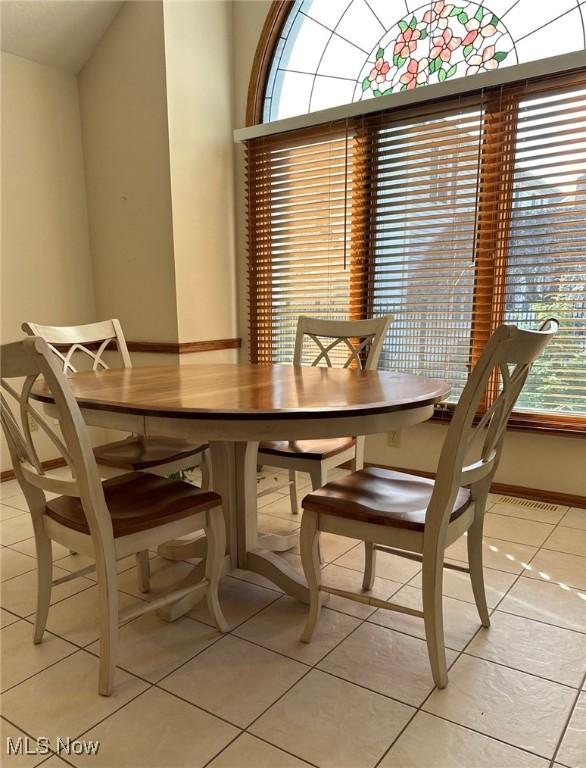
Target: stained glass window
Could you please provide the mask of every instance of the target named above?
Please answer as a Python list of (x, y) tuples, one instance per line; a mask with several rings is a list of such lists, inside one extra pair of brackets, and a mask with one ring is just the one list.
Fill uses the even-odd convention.
[(429, 3), (418, 0), (296, 0), (284, 25), (276, 47), (266, 87), (263, 118), (265, 122), (398, 92), (465, 76), (586, 48), (586, 0), (433, 0)]

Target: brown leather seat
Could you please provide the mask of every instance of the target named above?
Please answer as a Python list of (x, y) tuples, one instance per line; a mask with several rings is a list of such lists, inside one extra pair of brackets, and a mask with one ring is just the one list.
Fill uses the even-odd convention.
[(328, 458), (344, 451), (354, 446), (354, 438), (333, 438), (329, 439), (304, 440), (294, 441), (283, 441), (261, 442), (259, 448), (259, 452), (268, 454), (285, 456), (288, 458), (293, 458), (297, 457), (305, 459), (320, 460)]
[(208, 448), (207, 443), (195, 444), (178, 438), (158, 437), (145, 437), (139, 436), (99, 446), (94, 449), (94, 454), (98, 463), (107, 466), (134, 471), (145, 470), (160, 465), (182, 460), (197, 455)]
[[(221, 502), (221, 497), (212, 491), (202, 490), (186, 482), (169, 479), (145, 473), (128, 473), (102, 482), (106, 501), (111, 516), (115, 538), (148, 529), (169, 522), (175, 521), (201, 511), (218, 506)], [(79, 499), (74, 497), (61, 496), (46, 502), (46, 514), (60, 524), (89, 535), (89, 528)]]
[[(369, 523), (413, 530), (421, 532), (424, 530), (426, 511), (433, 491), (434, 481), (407, 474), (376, 467), (372, 467), (340, 478), (328, 483), (320, 489), (305, 496), (302, 503), (304, 509)], [(454, 520), (464, 512), (470, 503), (470, 493), (469, 489), (459, 488), (450, 519)]]

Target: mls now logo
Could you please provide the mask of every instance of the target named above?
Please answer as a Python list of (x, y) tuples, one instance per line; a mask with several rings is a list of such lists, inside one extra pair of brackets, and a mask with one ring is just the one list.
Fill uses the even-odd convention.
[[(14, 739), (11, 737), (7, 737), (6, 748), (7, 755), (51, 755), (50, 738), (41, 736), (36, 739), (32, 739), (28, 737), (19, 737)], [(54, 750), (57, 754), (80, 755), (97, 755), (100, 745), (100, 741), (73, 739), (69, 737), (65, 738), (57, 737)]]

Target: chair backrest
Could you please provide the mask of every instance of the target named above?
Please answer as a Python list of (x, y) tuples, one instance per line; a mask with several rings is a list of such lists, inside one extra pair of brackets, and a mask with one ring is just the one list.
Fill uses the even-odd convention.
[[(501, 453), (507, 422), (534, 362), (540, 355), (558, 330), (558, 320), (549, 319), (537, 330), (525, 330), (505, 323), (495, 330), (469, 377), (454, 413), (439, 460), (434, 489), (426, 524), (435, 518), (435, 525), (446, 524), (458, 487), (471, 487), (473, 499), (477, 497), (480, 487), (486, 493), (497, 468)], [(477, 419), (477, 412), (490, 383), (495, 385), (498, 393), (481, 417)]]
[[(98, 541), (112, 540), (112, 526), (88, 432), (79, 408), (56, 358), (42, 338), (36, 336), (0, 346), (0, 374), (1, 424), (7, 442), (16, 476), (26, 498), (33, 517), (38, 517), (45, 509), (45, 491), (77, 497), (81, 500), (91, 533), (96, 545)], [(46, 434), (64, 459), (71, 473), (70, 478), (52, 477), (45, 473), (37, 452), (31, 430), (31, 421)], [(52, 426), (31, 404), (31, 391), (40, 375), (55, 404), (61, 435)]]
[(77, 369), (73, 363), (74, 356), (84, 356), (92, 361), (92, 370), (104, 370), (109, 368), (102, 356), (111, 343), (115, 341), (122, 363), (122, 367), (131, 367), (131, 362), (126, 343), (120, 323), (116, 318), (104, 321), (76, 326), (49, 326), (28, 322), (22, 323), (22, 330), (29, 335), (42, 337), (48, 344), (51, 350), (62, 362), (64, 373), (75, 373)]
[(324, 320), (302, 315), (298, 318), (293, 365), (302, 365), (304, 341), (308, 338), (317, 346), (317, 354), (311, 363), (313, 367), (323, 362), (329, 367), (334, 367), (330, 356), (333, 352), (347, 354), (347, 358), (343, 363), (344, 369), (355, 365), (362, 370), (373, 370), (377, 368), (386, 332), (394, 316), (389, 314), (377, 318), (353, 321), (337, 320)]

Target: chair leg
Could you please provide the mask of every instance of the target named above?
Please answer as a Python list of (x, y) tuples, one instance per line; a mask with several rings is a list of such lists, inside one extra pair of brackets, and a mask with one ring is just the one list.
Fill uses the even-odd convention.
[(138, 581), (138, 588), (141, 593), (148, 593), (150, 590), (150, 573), (149, 554), (147, 550), (144, 550), (137, 553), (136, 554), (137, 577)]
[(100, 608), (100, 644), (99, 681), (99, 694), (109, 696), (113, 692), (116, 663), (116, 649), (118, 637), (118, 601), (117, 578), (113, 553), (98, 558), (96, 562), (97, 570)]
[(303, 568), (309, 589), (310, 597), (309, 612), (306, 624), (301, 638), (301, 642), (310, 643), (321, 611), (321, 601), (319, 588), (321, 581), (321, 572), (319, 552), (319, 540), (318, 517), (316, 512), (309, 510), (305, 510), (302, 519), (300, 534), (300, 549)]
[[(312, 484), (312, 489), (315, 491), (324, 486), (327, 482), (327, 471), (320, 462), (315, 468), (310, 471), (310, 476)], [(320, 564), (324, 565), (324, 561), (318, 537), (318, 555)]]
[(442, 579), (443, 575), (442, 562), (437, 558), (430, 562), (431, 558), (424, 557), (422, 578), (424, 623), (429, 657), (434, 682), (438, 688), (444, 688), (447, 684), (448, 680), (444, 641), (443, 622), (442, 589)]
[(289, 490), (291, 506), (291, 511), (293, 515), (297, 515), (299, 512), (299, 507), (297, 487), (297, 472), (291, 468), (289, 471)]
[(212, 481), (211, 468), (210, 458), (207, 449), (203, 455), (203, 459), (201, 465), (201, 478), (202, 476), (201, 485), (202, 489), (207, 490), (211, 489), (212, 485)]
[(484, 627), (490, 627), (490, 619), (486, 599), (483, 569), (483, 554), (482, 550), (483, 532), (483, 518), (476, 519), (468, 531), (467, 540), (468, 557), (471, 583), (477, 608), (481, 622)]
[(37, 532), (36, 530), (35, 534), (37, 555), (37, 606), (35, 618), (33, 641), (36, 644), (41, 643), (46, 625), (50, 603), (52, 587), (52, 545), (51, 540), (43, 531)]
[(364, 457), (365, 439), (363, 436), (355, 437), (355, 453), (354, 457), (351, 462), (351, 468), (353, 472), (359, 471), (364, 468)]
[(364, 542), (365, 546), (365, 566), (363, 580), (363, 590), (371, 590), (374, 585), (376, 569), (376, 551), (373, 543), (368, 542)]
[(207, 540), (207, 551), (205, 567), (205, 575), (209, 582), (207, 592), (207, 601), (209, 610), (220, 632), (228, 632), (229, 626), (223, 614), (219, 600), (219, 584), (222, 574), (222, 566), (226, 551), (226, 540), (225, 525), (221, 506), (207, 511), (207, 523), (205, 531)]

